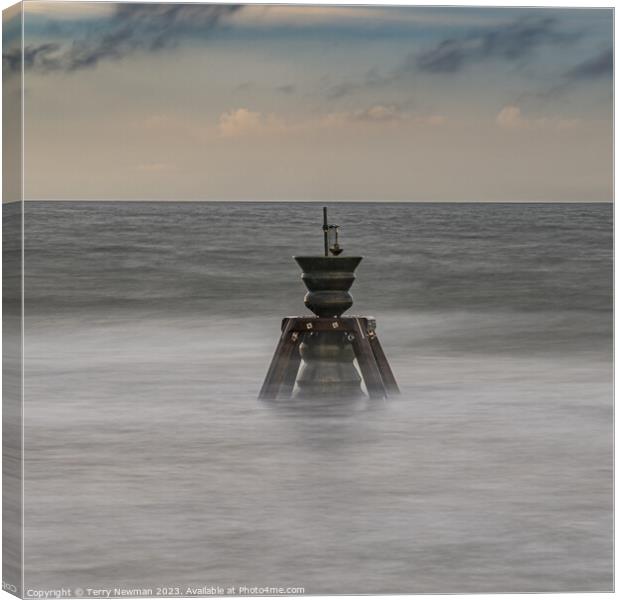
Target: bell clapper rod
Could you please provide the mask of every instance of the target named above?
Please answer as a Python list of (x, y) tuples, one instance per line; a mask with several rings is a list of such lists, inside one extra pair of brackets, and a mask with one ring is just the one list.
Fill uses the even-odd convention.
[(327, 207), (323, 207), (323, 221), (324, 243), (324, 253), (325, 257), (329, 257), (329, 253), (328, 232), (329, 230), (327, 214)]

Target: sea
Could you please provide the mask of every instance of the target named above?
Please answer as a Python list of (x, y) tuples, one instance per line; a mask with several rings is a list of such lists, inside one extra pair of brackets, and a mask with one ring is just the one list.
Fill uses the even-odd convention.
[(293, 255), (323, 254), (321, 203), (128, 202), (55, 202), (25, 203), (24, 451), (25, 455), (24, 555), (26, 589), (164, 590), (166, 596), (220, 587), (235, 595), (248, 588), (281, 589), (297, 594), (330, 594), (611, 591), (612, 587), (612, 450), (613, 446), (612, 289), (613, 206), (609, 204), (328, 203), (330, 221), (339, 224), (344, 255), (363, 255), (352, 290), (352, 314), (376, 317), (377, 333), (403, 393), (385, 400), (291, 400), (265, 403), (256, 399), (286, 316), (309, 314), (303, 303), (305, 290)]

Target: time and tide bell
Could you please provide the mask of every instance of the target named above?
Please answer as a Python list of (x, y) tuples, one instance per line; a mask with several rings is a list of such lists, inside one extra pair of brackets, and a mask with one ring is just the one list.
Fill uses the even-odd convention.
[[(260, 400), (291, 397), (295, 389), (295, 397), (331, 397), (336, 398), (357, 397), (363, 394), (362, 381), (370, 398), (382, 398), (398, 393), (398, 386), (377, 336), (375, 319), (371, 317), (342, 316), (354, 303), (349, 291), (355, 279), (354, 271), (362, 260), (361, 256), (342, 256), (343, 250), (338, 241), (338, 226), (328, 223), (326, 207), (323, 212), (324, 256), (294, 256), (302, 272), (302, 277), (307, 289), (303, 304), (316, 315), (283, 318), (281, 336), (259, 395)], [(359, 371), (355, 366), (356, 359)]]

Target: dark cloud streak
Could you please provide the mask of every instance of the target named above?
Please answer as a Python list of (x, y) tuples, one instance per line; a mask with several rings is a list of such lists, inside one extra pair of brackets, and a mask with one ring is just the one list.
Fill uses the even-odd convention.
[(597, 55), (577, 65), (568, 71), (565, 76), (568, 80), (573, 81), (590, 80), (605, 77), (611, 78), (613, 74), (613, 48), (608, 48)]
[(383, 74), (371, 68), (362, 79), (357, 81), (346, 81), (330, 86), (325, 93), (329, 99), (338, 99), (352, 93), (384, 87), (396, 83), (413, 79), (418, 74), (453, 75), (474, 64), (492, 60), (508, 62), (516, 62), (525, 60), (539, 47), (546, 45), (557, 45), (566, 44), (577, 39), (581, 34), (577, 32), (564, 32), (559, 30), (557, 22), (555, 18), (530, 15), (511, 22), (481, 29), (460, 36), (443, 39), (432, 48), (423, 52), (409, 54), (398, 67), (391, 71)]
[(534, 101), (543, 102), (556, 101), (558, 97), (581, 85), (590, 85), (597, 81), (602, 81), (606, 79), (611, 82), (613, 75), (613, 48), (608, 48), (596, 55), (576, 65), (563, 73), (560, 79), (551, 85), (541, 90), (534, 92), (529, 92), (522, 94), (518, 101), (523, 102)]
[(280, 85), (275, 88), (277, 92), (288, 95), (293, 94), (295, 93), (297, 88), (294, 84), (283, 84), (285, 85)]
[[(117, 4), (114, 13), (102, 29), (101, 33), (73, 41), (72, 45), (64, 46), (54, 43), (48, 43), (37, 46), (29, 46), (24, 49), (24, 67), (43, 73), (58, 71), (70, 72), (95, 67), (102, 61), (111, 60), (119, 60), (139, 51), (157, 52), (163, 49), (176, 46), (184, 35), (202, 36), (207, 35), (225, 18), (241, 9), (242, 5), (196, 4)], [(19, 49), (3, 54), (3, 67), (9, 71), (15, 72), (20, 69)]]
[(364, 77), (361, 81), (345, 81), (328, 87), (326, 94), (329, 99), (338, 99), (356, 92), (371, 89), (376, 89), (384, 87), (396, 81), (402, 75), (397, 71), (383, 75), (375, 68), (371, 68), (366, 73)]
[(426, 73), (455, 73), (461, 71), (468, 65), (488, 60), (517, 61), (529, 56), (538, 46), (564, 44), (576, 39), (577, 34), (558, 31), (556, 19), (549, 17), (536, 17), (530, 16), (504, 25), (469, 34), (465, 36), (443, 40), (433, 48), (414, 57), (409, 57), (408, 64)]
[[(30, 69), (34, 67), (38, 69), (44, 69), (47, 64), (56, 62), (49, 57), (52, 56), (59, 51), (61, 45), (54, 43), (48, 43), (37, 46), (25, 46), (23, 53), (23, 63), (25, 69)], [(10, 72), (16, 72), (21, 71), (22, 61), (22, 53), (21, 48), (17, 47), (3, 53), (3, 70)]]

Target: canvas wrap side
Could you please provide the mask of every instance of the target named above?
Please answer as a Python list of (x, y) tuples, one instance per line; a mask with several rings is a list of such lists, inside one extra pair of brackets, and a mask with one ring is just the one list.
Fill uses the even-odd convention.
[[(3, 523), (2, 576), (3, 590), (19, 597), (23, 596), (23, 415), (23, 354), (22, 350), (23, 316), (23, 244), (22, 133), (23, 121), (22, 117), (23, 59), (22, 28), (23, 12), (21, 2), (3, 11), (2, 19), (3, 33), (3, 118), (2, 245), (3, 255), (2, 262), (3, 274), (2, 279), (3, 301), (2, 323), (3, 373), (2, 397), (3, 457), (3, 504), (2, 517)], [(4, 59), (9, 54), (11, 61)]]

